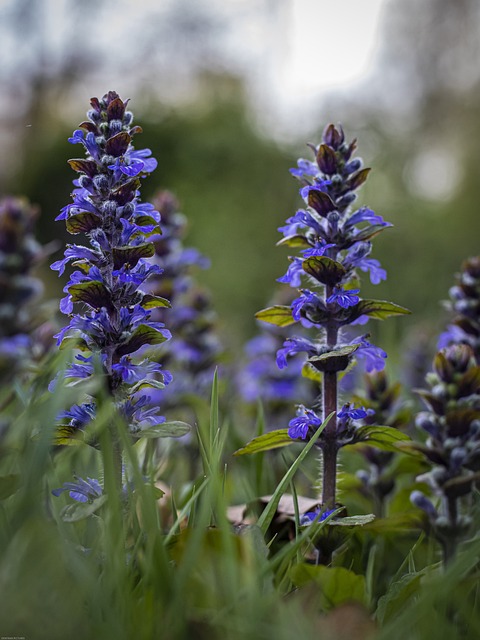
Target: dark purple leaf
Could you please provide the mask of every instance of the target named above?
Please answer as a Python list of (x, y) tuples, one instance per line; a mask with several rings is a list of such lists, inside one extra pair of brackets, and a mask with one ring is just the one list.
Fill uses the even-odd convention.
[(346, 271), (342, 264), (325, 256), (312, 256), (302, 262), (302, 267), (305, 272), (313, 277), (320, 282), (329, 286), (335, 286), (346, 276)]
[(114, 120), (122, 120), (125, 112), (125, 106), (122, 100), (118, 97), (113, 100), (109, 104), (107, 108), (107, 113), (108, 121)]
[(131, 247), (127, 246), (114, 248), (112, 251), (115, 269), (119, 269), (123, 266), (127, 264), (133, 267), (138, 263), (139, 259), (152, 257), (155, 252), (153, 243), (147, 243)]
[(125, 154), (131, 141), (130, 135), (126, 131), (122, 131), (107, 140), (105, 148), (106, 153), (115, 157), (119, 157)]
[(100, 217), (90, 212), (85, 211), (78, 214), (73, 215), (67, 218), (66, 223), (66, 227), (70, 234), (86, 233), (101, 226), (102, 220)]
[(311, 189), (308, 194), (308, 205), (314, 209), (319, 214), (324, 217), (331, 211), (335, 210), (335, 205), (328, 194), (315, 189)]
[(111, 297), (109, 292), (105, 285), (100, 281), (89, 281), (71, 285), (68, 289), (68, 291), (72, 297), (73, 302), (82, 302), (88, 305), (94, 309), (99, 309), (102, 307), (108, 307), (110, 303)]
[(94, 176), (98, 173), (98, 168), (96, 162), (92, 160), (78, 159), (71, 159), (67, 161), (75, 172), (84, 173), (90, 178)]

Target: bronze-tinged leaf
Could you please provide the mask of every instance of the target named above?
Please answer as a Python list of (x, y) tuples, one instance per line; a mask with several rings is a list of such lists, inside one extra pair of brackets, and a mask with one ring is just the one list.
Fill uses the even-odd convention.
[(444, 453), (440, 450), (429, 447), (421, 443), (406, 441), (408, 442), (398, 442), (397, 448), (401, 451), (410, 454), (421, 454), (434, 464), (446, 466), (447, 462), (445, 458)]
[(83, 352), (89, 352), (90, 349), (85, 340), (82, 338), (68, 336), (64, 337), (59, 346), (59, 350), (68, 350), (77, 349)]
[(102, 220), (100, 217), (90, 212), (85, 211), (78, 214), (72, 215), (66, 219), (66, 225), (67, 231), (72, 234), (87, 233), (92, 230), (101, 226)]
[(69, 159), (68, 163), (74, 171), (81, 173), (85, 173), (90, 178), (96, 175), (98, 171), (98, 168), (96, 162), (92, 160), (78, 159)]
[(135, 179), (130, 180), (119, 188), (111, 192), (112, 199), (116, 201), (120, 206), (122, 206), (131, 201), (135, 196), (136, 191), (140, 188), (141, 184), (140, 180), (137, 178), (133, 178)]
[(117, 247), (112, 250), (114, 264), (114, 268), (118, 269), (127, 264), (133, 267), (136, 265), (141, 258), (148, 258), (153, 256), (155, 252), (153, 243), (147, 243), (131, 247), (127, 246), (123, 247)]
[(325, 256), (312, 256), (302, 262), (302, 269), (308, 274), (314, 277), (317, 281), (330, 286), (336, 286), (345, 277), (346, 271), (342, 264)]
[(356, 430), (355, 435), (355, 442), (364, 442), (364, 443), (382, 450), (397, 452), (399, 442), (409, 442), (410, 440), (409, 436), (402, 432), (392, 427), (386, 426), (366, 425)]
[(291, 306), (280, 305), (276, 305), (259, 311), (255, 315), (256, 318), (263, 321), (280, 327), (285, 327), (293, 324), (297, 321), (293, 320)]
[(368, 240), (376, 236), (383, 231), (387, 229), (391, 228), (391, 226), (377, 225), (369, 225), (360, 231), (355, 237), (355, 242)]
[(428, 391), (421, 389), (414, 389), (414, 392), (418, 394), (423, 400), (426, 403), (427, 407), (435, 413), (442, 415), (444, 412), (444, 402), (434, 396)]
[(133, 135), (143, 133), (143, 130), (141, 126), (137, 125), (133, 127), (129, 130), (130, 137), (131, 135), (133, 138)]
[(154, 345), (164, 343), (168, 338), (160, 331), (147, 325), (139, 325), (135, 331), (125, 344), (119, 345), (115, 351), (116, 356), (119, 358), (122, 356), (136, 351), (145, 345)]
[(466, 495), (472, 491), (472, 484), (480, 480), (480, 472), (471, 473), (471, 474), (451, 479), (442, 485), (442, 491), (448, 498), (457, 498)]
[(95, 309), (98, 309), (109, 306), (110, 299), (111, 297), (108, 290), (102, 281), (89, 281), (87, 282), (83, 282), (72, 285), (68, 288), (68, 291), (72, 297), (73, 302), (82, 302)]
[(348, 186), (350, 190), (354, 190), (361, 186), (366, 180), (371, 170), (370, 168), (364, 168), (352, 176), (348, 182)]
[(276, 243), (277, 246), (286, 246), (294, 248), (308, 248), (312, 246), (308, 241), (306, 237), (302, 235), (298, 234), (293, 234), (295, 235), (286, 236)]
[(480, 393), (480, 366), (474, 366), (467, 370), (458, 383), (459, 395), (462, 397), (476, 393)]
[(112, 120), (122, 120), (125, 112), (125, 106), (122, 100), (118, 97), (108, 104), (107, 111), (107, 117), (109, 122)]
[(348, 366), (351, 360), (351, 356), (360, 346), (358, 343), (353, 345), (347, 345), (338, 349), (324, 353), (318, 356), (314, 356), (308, 359), (308, 363), (315, 367), (318, 371), (325, 372), (337, 372), (345, 370)]
[(171, 302), (165, 298), (148, 294), (143, 297), (141, 304), (144, 309), (151, 309), (159, 307), (164, 308), (171, 308)]
[(442, 352), (439, 352), (435, 355), (433, 365), (434, 369), (441, 379), (446, 382), (452, 382), (453, 380), (454, 369), (451, 363), (450, 363)]
[(100, 102), (99, 101), (97, 97), (93, 97), (92, 99), (91, 97), (90, 103), (92, 107), (95, 111), (100, 112), (101, 110)]
[[(146, 215), (140, 215), (136, 217), (135, 216), (134, 223), (140, 226), (145, 226), (158, 225), (159, 223), (152, 216)], [(158, 233), (162, 233), (159, 227), (158, 229)]]
[(331, 175), (335, 174), (337, 171), (337, 160), (335, 152), (331, 147), (325, 144), (321, 144), (319, 148), (316, 157), (317, 163), (320, 169), (324, 174)]
[(357, 148), (357, 138), (353, 139), (348, 148), (347, 152), (345, 156), (345, 161), (348, 161), (351, 157)]
[(96, 125), (89, 121), (84, 121), (78, 125), (78, 127), (92, 133), (97, 133), (97, 129)]
[(124, 155), (131, 141), (130, 135), (125, 131), (120, 131), (119, 133), (113, 136), (107, 140), (105, 148), (106, 153), (115, 157), (118, 157)]
[(469, 407), (460, 407), (453, 410), (447, 410), (446, 417), (447, 428), (449, 437), (454, 438), (465, 436), (469, 432), (471, 423), (476, 420), (480, 420), (480, 410)]
[(316, 189), (309, 191), (307, 201), (308, 199), (308, 205), (314, 209), (318, 213), (325, 218), (329, 212), (335, 210), (335, 205), (328, 194), (327, 194)]
[(344, 143), (344, 134), (342, 129), (337, 129), (334, 124), (329, 124), (324, 131), (323, 138), (326, 144), (334, 148), (334, 149), (338, 149), (340, 145)]

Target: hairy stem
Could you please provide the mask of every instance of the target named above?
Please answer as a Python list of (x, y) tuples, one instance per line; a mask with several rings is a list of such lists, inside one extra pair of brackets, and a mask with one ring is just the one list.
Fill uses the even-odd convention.
[[(325, 429), (323, 436), (322, 453), (323, 457), (322, 500), (322, 504), (324, 508), (333, 509), (336, 501), (336, 473), (338, 448), (336, 443), (337, 421), (336, 415), (337, 409), (337, 372), (324, 372), (323, 377), (323, 418), (325, 419), (333, 412), (335, 414), (329, 422)], [(327, 343), (328, 347), (332, 348), (336, 346), (338, 337), (338, 329), (336, 325), (329, 321), (326, 328), (327, 334)], [(332, 287), (327, 287), (327, 298), (332, 294)]]

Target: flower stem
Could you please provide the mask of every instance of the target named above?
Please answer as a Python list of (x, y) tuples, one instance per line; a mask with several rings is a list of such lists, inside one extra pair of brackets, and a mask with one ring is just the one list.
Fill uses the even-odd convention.
[[(324, 508), (330, 509), (334, 507), (336, 499), (336, 476), (337, 456), (338, 448), (336, 442), (336, 414), (329, 422), (325, 429), (324, 438), (322, 445), (323, 466), (322, 491), (322, 504)], [(332, 413), (337, 411), (337, 374), (334, 372), (325, 372), (323, 378), (323, 399), (324, 419)]]
[[(322, 447), (323, 464), (322, 469), (322, 507), (329, 509), (333, 509), (336, 501), (336, 473), (338, 448), (336, 443), (337, 421), (336, 413), (337, 411), (337, 372), (329, 372), (327, 371), (323, 373), (323, 419), (325, 420), (332, 412), (335, 414), (331, 419), (325, 429)], [(329, 321), (326, 328), (328, 347), (332, 348), (336, 346), (338, 338), (338, 329), (336, 325)], [(327, 285), (326, 297), (328, 298), (332, 293), (333, 288)]]

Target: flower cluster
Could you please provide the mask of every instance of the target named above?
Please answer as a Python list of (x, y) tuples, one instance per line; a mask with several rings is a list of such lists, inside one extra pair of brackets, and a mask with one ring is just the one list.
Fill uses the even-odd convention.
[(441, 349), (451, 344), (462, 343), (469, 345), (473, 351), (477, 362), (480, 363), (480, 255), (468, 259), (463, 263), (461, 273), (457, 275), (457, 283), (450, 290), (450, 300), (446, 307), (455, 313), (453, 320), (444, 333), (440, 337), (438, 348)]
[[(299, 159), (297, 168), (290, 171), (301, 182), (300, 194), (307, 205), (287, 220), (287, 224), (279, 229), (285, 237), (278, 244), (293, 247), (301, 247), (300, 256), (290, 257), (291, 263), (285, 275), (278, 280), (296, 288), (302, 286), (304, 281), (320, 289), (318, 293), (308, 288), (300, 288), (301, 295), (294, 300), (291, 306), (291, 322), (299, 322), (307, 327), (316, 327), (324, 330), (319, 339), (292, 336), (287, 339), (277, 355), (277, 363), (280, 368), (286, 367), (288, 358), (299, 352), (307, 353), (309, 363), (321, 372), (337, 372), (346, 369), (354, 358), (364, 360), (367, 372), (383, 369), (387, 353), (370, 343), (366, 334), (344, 342), (339, 331), (347, 325), (364, 324), (369, 317), (381, 318), (407, 311), (389, 302), (374, 300), (361, 300), (360, 295), (358, 271), (368, 273), (372, 283), (377, 284), (386, 278), (386, 273), (377, 260), (370, 257), (372, 247), (371, 238), (390, 225), (366, 206), (353, 211), (351, 205), (356, 199), (356, 191), (365, 181), (370, 170), (362, 167), (362, 160), (353, 157), (357, 142), (347, 144), (342, 129), (329, 125), (324, 131), (322, 143), (317, 147), (311, 147), (315, 154), (315, 162)], [(256, 315), (268, 321), (268, 309)], [(290, 323), (290, 319), (282, 320), (283, 324)], [(307, 437), (309, 429), (301, 431)]]
[(474, 490), (475, 484), (480, 478), (480, 367), (476, 362), (472, 348), (464, 343), (449, 346), (437, 353), (433, 365), (434, 371), (426, 377), (431, 389), (419, 392), (429, 410), (418, 414), (416, 421), (417, 426), (429, 435), (425, 444), (416, 443), (412, 446), (423, 455), (431, 467), (429, 472), (418, 477), (417, 480), (426, 482), (441, 501), (438, 510), (429, 498), (420, 491), (416, 491), (411, 495), (412, 502), (427, 513), (435, 535), (443, 545), (446, 561), (451, 558), (459, 541), (467, 532), (471, 522), (467, 509), (462, 510)]
[[(157, 383), (151, 379), (153, 374), (162, 376), (164, 383), (169, 383), (170, 375), (159, 364), (142, 355), (147, 346), (158, 345), (169, 339), (171, 334), (162, 323), (152, 320), (152, 309), (170, 305), (164, 298), (144, 293), (141, 288), (151, 275), (161, 273), (160, 267), (147, 261), (155, 253), (152, 238), (159, 233), (160, 215), (153, 205), (139, 201), (141, 180), (154, 170), (157, 164), (149, 149), (135, 150), (132, 144), (133, 136), (141, 132), (141, 127), (132, 125), (133, 115), (115, 92), (111, 91), (100, 100), (93, 97), (87, 121), (81, 123), (68, 142), (83, 146), (87, 159), (73, 159), (68, 162), (80, 176), (74, 181), (73, 202), (63, 208), (56, 220), (64, 220), (70, 234), (86, 234), (90, 245), (68, 244), (63, 258), (50, 266), (61, 275), (69, 262), (75, 267), (64, 290), (66, 295), (61, 302), (60, 310), (70, 318), (69, 323), (56, 335), (58, 346), (69, 342), (81, 351), (66, 373), (66, 378), (87, 379), (93, 374), (95, 366), (101, 366), (107, 377), (109, 390), (132, 433), (138, 433), (144, 428), (158, 425), (165, 420), (142, 390)], [(95, 405), (90, 399), (82, 405), (72, 407), (62, 418), (64, 428), (70, 426), (73, 433), (83, 428), (95, 414)]]
[[(370, 318), (382, 319), (392, 315), (408, 313), (405, 309), (387, 301), (361, 299), (359, 272), (367, 273), (372, 283), (376, 285), (387, 277), (378, 260), (370, 257), (373, 237), (391, 225), (367, 206), (355, 210), (351, 206), (356, 199), (356, 191), (366, 180), (370, 169), (362, 167), (361, 159), (353, 157), (357, 141), (347, 143), (342, 129), (329, 124), (324, 131), (321, 145), (310, 145), (315, 155), (315, 161), (300, 159), (296, 168), (290, 171), (301, 183), (300, 194), (306, 204), (279, 229), (285, 237), (278, 244), (300, 249), (300, 255), (292, 256), (289, 268), (279, 281), (300, 289), (300, 294), (289, 307), (278, 305), (259, 312), (257, 318), (283, 327), (299, 322), (305, 327), (320, 330), (317, 339), (295, 336), (289, 337), (276, 355), (279, 368), (285, 367), (289, 358), (297, 353), (307, 353), (309, 365), (323, 374), (322, 413), (300, 406), (298, 415), (290, 423), (289, 433), (292, 438), (308, 439), (328, 415), (337, 413), (337, 376), (359, 360), (364, 360), (366, 371), (383, 370), (386, 353), (369, 342), (367, 333), (352, 339), (343, 339), (341, 330), (350, 325), (364, 324)], [(355, 442), (355, 433), (369, 412), (346, 404), (331, 420), (321, 435), (317, 444), (322, 450), (324, 462), (324, 483), (329, 485), (322, 504), (331, 507), (334, 503), (336, 456), (340, 447)]]
[(161, 278), (153, 277), (148, 285), (148, 290), (157, 296), (166, 297), (171, 301), (172, 308), (155, 309), (154, 316), (156, 320), (167, 322), (173, 336), (162, 352), (161, 362), (171, 368), (174, 374), (174, 380), (169, 387), (159, 392), (162, 402), (168, 406), (176, 405), (183, 394), (197, 393), (204, 396), (210, 391), (215, 367), (222, 349), (216, 330), (216, 317), (208, 292), (198, 287), (192, 276), (192, 270), (196, 267), (203, 269), (208, 268), (210, 263), (198, 250), (184, 246), (183, 241), (187, 225), (187, 219), (179, 210), (176, 198), (169, 191), (160, 191), (155, 197), (153, 201), (162, 218), (162, 236), (156, 237), (154, 243), (155, 253), (150, 262), (162, 270)]
[(34, 228), (38, 213), (38, 208), (31, 206), (25, 199), (8, 197), (0, 200), (0, 373), (11, 375), (13, 368), (32, 353), (34, 339), (32, 333), (38, 323), (38, 309), (33, 310), (32, 304), (43, 291), (42, 283), (31, 274), (45, 256), (46, 252), (35, 239)]
[[(372, 247), (371, 238), (390, 225), (366, 206), (352, 212), (350, 206), (356, 199), (355, 191), (364, 183), (370, 170), (362, 168), (361, 159), (352, 159), (356, 146), (355, 140), (347, 146), (342, 129), (329, 125), (324, 132), (322, 145), (315, 149), (316, 163), (301, 159), (291, 173), (303, 184), (300, 193), (306, 206), (287, 220), (287, 224), (279, 229), (285, 236), (278, 244), (301, 248), (301, 256), (291, 257), (291, 263), (285, 275), (278, 280), (297, 288), (305, 281), (323, 289), (323, 296), (304, 287), (291, 306), (293, 320), (305, 325), (323, 327), (327, 334), (327, 342), (290, 338), (279, 353), (277, 361), (280, 367), (286, 366), (286, 358), (294, 353), (305, 352), (311, 358), (317, 358), (326, 352), (341, 351), (346, 347), (359, 358), (365, 358), (366, 371), (381, 370), (384, 366), (385, 352), (369, 343), (367, 334), (345, 343), (338, 340), (340, 328), (350, 324), (362, 324), (368, 320), (368, 316), (377, 317), (379, 301), (360, 300), (358, 270), (368, 273), (373, 284), (377, 284), (386, 278), (386, 273), (377, 260), (370, 257)], [(317, 368), (323, 369), (315, 359)]]

